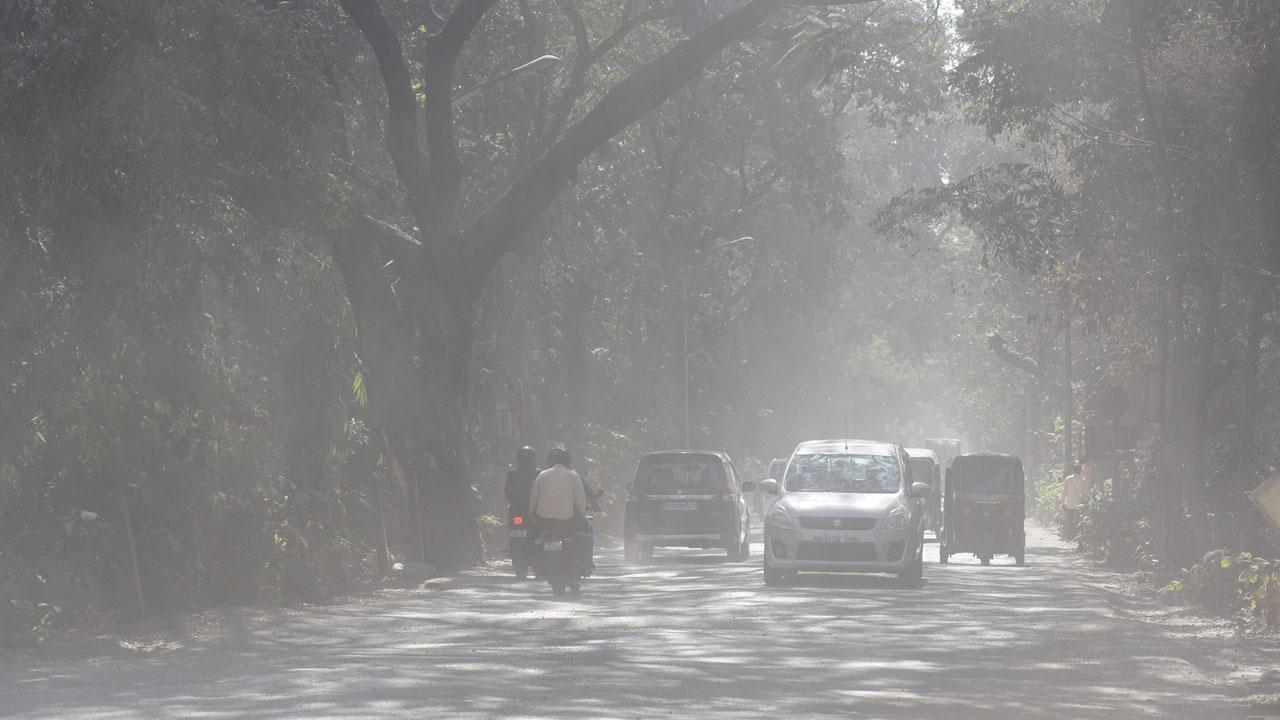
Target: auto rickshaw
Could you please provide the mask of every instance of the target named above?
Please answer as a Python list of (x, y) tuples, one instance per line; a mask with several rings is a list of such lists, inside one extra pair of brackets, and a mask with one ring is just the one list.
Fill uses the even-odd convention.
[(938, 536), (942, 527), (942, 475), (941, 466), (937, 453), (930, 449), (914, 448), (905, 448), (914, 481), (930, 484), (930, 491), (925, 500), (926, 526)]
[(983, 565), (989, 565), (994, 555), (1011, 555), (1019, 566), (1025, 565), (1025, 542), (1024, 473), (1021, 461), (1017, 456), (997, 454), (966, 454), (954, 457), (946, 471), (943, 503), (944, 525), (940, 540), (939, 561), (945, 565), (953, 554), (970, 553), (978, 557)]

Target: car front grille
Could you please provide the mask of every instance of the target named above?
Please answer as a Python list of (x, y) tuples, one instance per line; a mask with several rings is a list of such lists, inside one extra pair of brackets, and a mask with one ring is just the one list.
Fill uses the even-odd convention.
[(797, 560), (848, 562), (873, 562), (877, 560), (876, 545), (872, 543), (826, 543), (800, 542), (797, 552)]
[(831, 530), (864, 531), (873, 529), (877, 521), (875, 517), (800, 517), (799, 522), (802, 528), (812, 530)]

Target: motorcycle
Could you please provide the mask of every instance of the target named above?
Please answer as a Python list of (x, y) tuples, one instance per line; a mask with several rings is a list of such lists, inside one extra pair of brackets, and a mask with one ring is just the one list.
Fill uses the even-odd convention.
[(512, 513), (509, 519), (509, 539), (508, 550), (516, 577), (521, 580), (527, 579), (530, 568), (534, 563), (534, 543), (526, 516), (522, 514)]
[(588, 535), (581, 526), (570, 521), (551, 521), (544, 526), (538, 538), (540, 549), (538, 556), (538, 575), (547, 579), (555, 595), (561, 595), (568, 591), (575, 592), (580, 591), (581, 579), (589, 573), (590, 567), (583, 561)]

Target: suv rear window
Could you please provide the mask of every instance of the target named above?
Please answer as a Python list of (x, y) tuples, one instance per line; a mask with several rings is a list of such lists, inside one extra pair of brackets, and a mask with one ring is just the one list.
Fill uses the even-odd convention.
[(637, 491), (654, 494), (717, 494), (723, 486), (724, 475), (719, 459), (712, 457), (696, 457), (659, 456), (642, 458), (634, 484)]

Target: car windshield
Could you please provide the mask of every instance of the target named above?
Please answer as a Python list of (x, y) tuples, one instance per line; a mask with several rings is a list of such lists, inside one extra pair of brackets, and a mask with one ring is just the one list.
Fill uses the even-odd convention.
[(898, 464), (893, 456), (846, 454), (810, 454), (795, 456), (789, 465), (785, 480), (785, 490), (792, 492), (881, 493), (896, 493), (901, 487), (901, 477)]
[(722, 476), (719, 462), (713, 458), (697, 457), (663, 457), (659, 458), (645, 458), (641, 463), (636, 476), (635, 486), (638, 491), (654, 494), (708, 494), (718, 492), (722, 485)]

